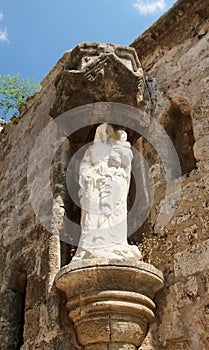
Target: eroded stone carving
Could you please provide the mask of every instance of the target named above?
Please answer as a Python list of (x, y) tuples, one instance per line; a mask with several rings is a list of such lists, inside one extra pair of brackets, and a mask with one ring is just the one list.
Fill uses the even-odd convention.
[(147, 111), (149, 99), (142, 68), (134, 48), (116, 45), (96, 43), (82, 43), (69, 53), (61, 73), (56, 82), (56, 97), (54, 105), (51, 110), (51, 115), (54, 117), (68, 110), (83, 104), (92, 103), (100, 101), (117, 102), (134, 106)]
[(127, 241), (127, 197), (130, 183), (131, 163), (133, 156), (130, 143), (127, 140), (127, 133), (123, 130), (115, 130), (110, 124), (104, 123), (97, 128), (93, 144), (86, 151), (80, 165), (80, 189), (79, 193), (82, 211), (81, 220), (82, 233), (75, 259), (98, 257), (123, 258), (141, 258), (141, 255), (136, 246), (130, 246)]

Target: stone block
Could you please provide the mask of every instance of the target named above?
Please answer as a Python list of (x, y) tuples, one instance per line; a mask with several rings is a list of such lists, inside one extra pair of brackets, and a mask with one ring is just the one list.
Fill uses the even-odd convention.
[(34, 306), (33, 309), (27, 310), (25, 313), (25, 318), (24, 316), (25, 321), (24, 326), (24, 341), (30, 340), (31, 339), (35, 339), (35, 338), (38, 334), (40, 330), (40, 319), (39, 321), (40, 313), (40, 306)]
[(14, 321), (11, 322), (1, 322), (0, 331), (0, 346), (1, 350), (18, 350), (20, 349), (20, 345), (22, 342), (22, 325)]
[(46, 281), (41, 278), (35, 275), (33, 275), (28, 278), (27, 282), (26, 301), (26, 310), (33, 308), (35, 304), (41, 304), (46, 297)]
[(201, 243), (200, 243), (196, 246), (192, 247), (191, 249), (187, 249), (179, 253), (175, 254), (174, 261), (174, 268), (175, 274), (177, 277), (182, 276), (189, 276), (201, 271), (206, 270), (208, 270), (209, 262), (209, 240), (207, 240)]
[(23, 298), (19, 293), (8, 289), (4, 289), (0, 294), (1, 305), (5, 306), (0, 308), (0, 317), (3, 322), (14, 322), (20, 323), (21, 321)]
[(196, 141), (193, 148), (195, 157), (198, 162), (201, 161), (207, 161), (209, 158), (209, 135), (204, 135)]

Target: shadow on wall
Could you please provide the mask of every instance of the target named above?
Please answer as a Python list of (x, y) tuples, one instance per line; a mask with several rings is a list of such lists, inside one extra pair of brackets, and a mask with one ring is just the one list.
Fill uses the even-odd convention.
[(165, 119), (164, 126), (166, 131), (173, 143), (179, 158), (180, 163), (181, 167), (182, 175), (186, 174), (196, 168), (196, 164), (193, 152), (194, 139), (192, 121), (191, 116), (189, 112), (182, 112), (178, 106), (172, 105)]

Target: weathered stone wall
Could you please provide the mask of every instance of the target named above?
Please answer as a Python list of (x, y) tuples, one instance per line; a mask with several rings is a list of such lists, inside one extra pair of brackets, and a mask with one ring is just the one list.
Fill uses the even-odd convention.
[(164, 16), (146, 32), (131, 45), (136, 49), (145, 72), (149, 89), (155, 108), (154, 116), (165, 128), (169, 135), (173, 140), (182, 165), (186, 166), (182, 180), (182, 187), (180, 204), (170, 222), (162, 232), (155, 234), (154, 229), (157, 214), (162, 203), (163, 195), (163, 186), (157, 185), (155, 191), (155, 202), (150, 216), (144, 228), (145, 237), (144, 246), (144, 253), (147, 260), (163, 271), (167, 283), (163, 293), (158, 297), (157, 323), (153, 324), (151, 331), (142, 348), (143, 350), (158, 349), (176, 350), (183, 349), (208, 349), (209, 299), (208, 279), (209, 253), (209, 182), (208, 178), (209, 160), (209, 109), (208, 105), (209, 91), (208, 87), (209, 77), (209, 59), (208, 55), (209, 45), (209, 1), (185, 1), (177, 1), (176, 6)]
[[(0, 189), (2, 198), (0, 211), (1, 225), (1, 263), (0, 268), (1, 290), (0, 294), (1, 304), (0, 312), (1, 316), (0, 346), (2, 350), (9, 350), (22, 349), (58, 349), (71, 348), (71, 338), (64, 330), (60, 332), (59, 319), (59, 302), (57, 295), (52, 286), (53, 276), (60, 267), (59, 262), (59, 241), (56, 236), (51, 236), (42, 226), (35, 215), (29, 199), (27, 180), (27, 169), (30, 153), (34, 143), (43, 128), (48, 124), (51, 119), (49, 112), (55, 97), (54, 82), (62, 66), (65, 55), (44, 80), (42, 90), (32, 98), (22, 112), (20, 117), (9, 122), (0, 133), (1, 177)], [(40, 159), (44, 162), (48, 156), (48, 151), (53, 139), (46, 139), (46, 148)], [(34, 176), (39, 166), (38, 161), (34, 166)]]
[[(143, 350), (188, 350), (208, 350), (209, 290), (208, 280), (209, 238), (208, 230), (209, 216), (209, 182), (208, 178), (209, 160), (208, 146), (209, 142), (208, 79), (208, 50), (209, 46), (208, 19), (209, 0), (180, 0), (176, 6), (133, 43), (143, 67), (154, 108), (154, 116), (164, 127), (174, 142), (183, 170), (181, 199), (180, 204), (170, 222), (162, 232), (155, 233), (156, 218), (163, 201), (164, 186), (162, 176), (157, 172), (158, 160), (147, 142), (143, 141), (141, 146), (156, 174), (155, 202), (151, 213), (136, 240), (144, 233), (145, 239), (142, 243), (145, 260), (151, 263), (163, 271), (166, 283), (165, 289), (157, 298), (157, 317), (142, 347)], [(31, 149), (40, 132), (51, 119), (49, 113), (52, 106), (57, 102), (54, 84), (68, 55), (68, 52), (44, 81), (42, 91), (29, 101), (26, 110), (22, 111), (21, 117), (10, 122), (0, 133), (1, 177), (0, 189), (2, 196), (0, 213), (1, 227), (1, 255), (0, 277), (2, 282), (1, 291), (1, 324), (0, 341), (2, 350), (25, 349), (78, 349), (72, 326), (67, 318), (63, 302), (53, 286), (53, 279), (60, 267), (59, 256), (60, 245), (57, 236), (46, 232), (36, 218), (28, 198), (27, 181), (27, 164)], [(56, 155), (54, 190), (59, 192), (58, 172), (66, 167), (62, 163), (62, 156)], [(52, 204), (55, 220), (59, 221), (60, 206), (56, 207), (56, 202)], [(46, 140), (46, 153), (42, 156), (47, 158), (47, 147), (53, 140)], [(62, 256), (64, 265), (69, 259), (66, 252), (66, 258)], [(70, 335), (66, 328), (66, 323), (72, 331)], [(23, 322), (24, 324), (24, 346), (23, 343)], [(66, 245), (61, 250), (66, 250)]]

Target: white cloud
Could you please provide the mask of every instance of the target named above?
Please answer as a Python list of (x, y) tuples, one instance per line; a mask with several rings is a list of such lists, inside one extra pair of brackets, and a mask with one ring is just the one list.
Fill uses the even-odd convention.
[[(0, 42), (7, 42), (9, 43), (8, 37), (8, 33), (6, 28), (3, 30), (0, 29)], [(0, 21), (2, 21), (4, 17), (2, 10), (0, 10)]]
[(137, 9), (140, 14), (151, 14), (165, 10), (166, 6), (166, 4), (165, 0), (136, 0), (136, 1), (133, 6)]
[(0, 21), (2, 21), (4, 16), (2, 11), (0, 9)]
[(0, 41), (3, 42), (8, 42), (9, 43), (8, 37), (8, 33), (6, 27), (4, 30), (0, 30)]

